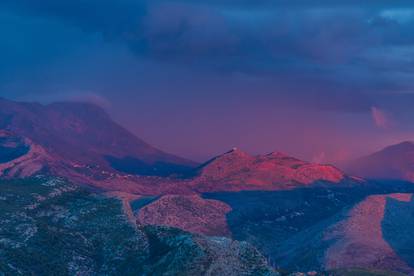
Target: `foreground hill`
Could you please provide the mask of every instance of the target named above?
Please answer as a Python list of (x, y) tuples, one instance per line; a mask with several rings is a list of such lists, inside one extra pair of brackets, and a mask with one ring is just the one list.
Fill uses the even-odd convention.
[(200, 195), (167, 195), (156, 197), (142, 197), (131, 201), (138, 225), (164, 225), (184, 229), (191, 232), (215, 236), (225, 236), (242, 241), (247, 241), (259, 249), (275, 266), (292, 271), (342, 271), (352, 268), (362, 268), (371, 270), (392, 271), (411, 275), (413, 266), (414, 246), (411, 233), (414, 229), (412, 217), (414, 205), (412, 200), (413, 186), (409, 183), (386, 182), (352, 186), (342, 186), (338, 185), (295, 188), (286, 190), (262, 191), (235, 191), (204, 193)]
[(414, 182), (414, 142), (403, 142), (401, 143), (387, 147), (382, 150), (372, 154), (353, 161), (346, 167), (346, 171), (348, 172), (362, 177), (380, 179), (396, 179)]
[[(208, 237), (168, 227), (135, 225), (129, 221), (119, 200), (92, 193), (57, 178), (36, 177), (24, 180), (0, 181), (1, 194), (0, 199), (0, 271), (6, 275), (26, 274), (45, 275), (117, 275), (121, 274), (132, 275), (280, 275), (267, 265), (266, 260), (257, 250), (248, 243), (221, 237)], [(320, 271), (316, 275), (400, 275), (389, 270), (400, 271), (411, 275), (413, 245), (411, 235), (413, 228), (411, 217), (413, 209), (411, 194), (395, 194), (388, 196), (371, 196), (344, 213), (342, 208), (364, 197), (364, 191), (354, 190), (350, 193), (320, 188), (311, 189), (269, 192), (222, 193), (204, 195), (207, 209), (227, 204), (229, 230), (234, 238), (252, 242), (273, 261), (275, 266), (286, 268), (291, 271)], [(201, 199), (194, 196), (186, 196), (189, 206)], [(170, 196), (166, 203), (179, 199)], [(366, 267), (363, 269), (349, 269), (356, 266)], [(148, 205), (155, 201), (147, 200)], [(329, 268), (328, 274), (322, 271)]]
[(186, 232), (176, 229), (161, 227), (134, 227), (122, 211), (120, 201), (93, 194), (59, 179), (39, 177), (35, 179), (8, 181), (0, 181), (1, 192), (0, 198), (0, 274), (9, 275), (277, 275), (266, 263), (265, 259), (251, 246), (244, 242), (238, 242), (225, 238), (211, 238)]

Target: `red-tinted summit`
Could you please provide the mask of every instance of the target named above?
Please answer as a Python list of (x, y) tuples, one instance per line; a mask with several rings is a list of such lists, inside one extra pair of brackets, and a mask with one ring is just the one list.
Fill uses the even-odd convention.
[(329, 165), (322, 165), (309, 163), (289, 156), (279, 152), (275, 152), (264, 155), (252, 156), (238, 149), (234, 149), (214, 158), (200, 167), (197, 181), (202, 190), (215, 190), (219, 186), (225, 187), (230, 190), (257, 189), (283, 189), (291, 187), (313, 184), (319, 182), (325, 182), (338, 183), (345, 179), (345, 175), (341, 171), (334, 167)]

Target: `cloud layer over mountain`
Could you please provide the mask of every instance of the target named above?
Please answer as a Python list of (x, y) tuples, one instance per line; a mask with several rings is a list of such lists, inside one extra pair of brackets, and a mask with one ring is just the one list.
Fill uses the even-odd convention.
[[(308, 159), (324, 155), (327, 161), (336, 161), (366, 152), (390, 142), (414, 138), (411, 121), (414, 117), (413, 103), (414, 5), (411, 1), (367, 1), (363, 4), (358, 1), (246, 1), (194, 1), (72, 0), (54, 1), (4, 0), (0, 5), (0, 32), (3, 38), (0, 47), (0, 96), (16, 99), (50, 101), (65, 99), (87, 99), (106, 106), (122, 122), (132, 128), (144, 138), (167, 150), (190, 157), (202, 159), (233, 146), (241, 146), (255, 152), (267, 152), (277, 145), (284, 150)], [(376, 137), (375, 143), (365, 146)]]

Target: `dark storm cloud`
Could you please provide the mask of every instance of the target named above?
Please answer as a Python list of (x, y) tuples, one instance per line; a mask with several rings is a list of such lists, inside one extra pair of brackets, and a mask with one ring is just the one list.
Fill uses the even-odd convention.
[(149, 1), (137, 0), (104, 1), (90, 0), (58, 1), (47, 0), (39, 1), (19, 0), (15, 1), (7, 0), (2, 4), (39, 15), (51, 15), (77, 25), (87, 31), (102, 32), (107, 38), (120, 39), (128, 43), (135, 52), (142, 55), (151, 55), (155, 57), (188, 61), (194, 59), (199, 62), (211, 63), (211, 58), (217, 63), (238, 64), (242, 70), (244, 66), (258, 64), (265, 67), (269, 67), (307, 61), (320, 62), (343, 62), (355, 57), (368, 47), (386, 44), (411, 44), (414, 38), (412, 22), (400, 22), (394, 18), (381, 16), (381, 11), (402, 6), (407, 7), (414, 6), (407, 1), (393, 1), (392, 5), (387, 1), (369, 1), (362, 5), (357, 1), (202, 1), (163, 1), (157, 0)]
[[(39, 16), (49, 16), (77, 26), (86, 32), (100, 33), (108, 40), (125, 42), (136, 55), (163, 62), (184, 64), (199, 69), (206, 69), (218, 72), (239, 72), (277, 79), (280, 74), (289, 76), (295, 84), (298, 80), (306, 82), (318, 93), (329, 99), (345, 99), (342, 104), (345, 109), (349, 106), (346, 93), (358, 95), (380, 89), (404, 90), (397, 72), (411, 72), (414, 68), (412, 60), (406, 57), (412, 52), (407, 52), (414, 43), (414, 17), (409, 15), (414, 5), (408, 1), (367, 1), (362, 4), (358, 1), (265, 1), (191, 1), (131, 0), (109, 1), (86, 0), (56, 1), (4, 0), (1, 5), (14, 11)], [(378, 84), (378, 75), (385, 74), (392, 69), (393, 74), (380, 79)], [(341, 89), (335, 89), (335, 85), (340, 85)], [(304, 98), (312, 95), (311, 90)], [(361, 103), (366, 100), (361, 96)]]
[[(1, 0), (0, 5), (0, 21), (1, 36), (8, 38), (6, 43), (0, 44), (0, 85), (6, 83), (11, 97), (19, 90), (23, 98), (36, 94), (35, 99), (78, 98), (84, 94), (99, 99), (101, 95), (130, 111), (141, 110), (136, 116), (148, 119), (140, 122), (146, 130), (156, 127), (154, 121), (165, 122), (164, 117), (176, 121), (175, 127), (180, 128), (181, 121), (189, 117), (211, 127), (223, 124), (221, 132), (229, 125), (237, 126), (238, 117), (244, 118), (254, 126), (261, 125), (270, 138), (282, 137), (292, 129), (277, 118), (286, 116), (285, 110), (298, 112), (292, 125), (308, 125), (309, 112), (317, 112), (311, 125), (318, 125), (326, 135), (330, 135), (327, 125), (332, 125), (334, 129), (344, 114), (351, 117), (350, 121), (340, 126), (347, 127), (343, 134), (369, 129), (366, 124), (379, 125), (379, 118), (392, 117), (393, 125), (403, 130), (411, 130), (410, 120), (414, 119), (414, 110), (411, 105), (414, 101), (414, 31), (414, 3), (410, 1), (373, 0), (369, 1), (339, 0), (214, 0), (200, 1), (178, 0)], [(227, 135), (236, 139), (244, 135), (243, 125)], [(279, 130), (270, 131), (275, 120), (282, 125)], [(204, 119), (205, 114), (214, 109), (217, 114), (210, 114), (209, 120)], [(183, 132), (193, 135), (193, 129), (182, 128)], [(161, 130), (149, 140), (163, 136)], [(255, 110), (259, 115), (251, 114), (248, 110)], [(301, 129), (293, 131), (300, 137)], [(118, 108), (118, 113), (124, 112), (124, 108)]]

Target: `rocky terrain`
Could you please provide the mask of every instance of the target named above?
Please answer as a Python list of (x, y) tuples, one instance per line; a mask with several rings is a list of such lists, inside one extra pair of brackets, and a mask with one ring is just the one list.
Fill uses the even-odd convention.
[[(410, 267), (414, 266), (412, 261), (407, 261), (414, 253), (409, 249), (412, 245), (410, 234), (414, 229), (411, 224), (413, 216), (412, 203), (405, 201), (411, 194), (394, 193), (401, 191), (414, 191), (408, 182), (405, 187), (396, 188), (398, 184), (384, 183), (384, 185), (361, 187), (297, 189), (285, 191), (265, 191), (230, 193), (214, 193), (204, 194), (206, 198), (219, 200), (228, 204), (233, 210), (227, 214), (229, 227), (235, 239), (248, 241), (261, 250), (277, 266), (291, 270), (318, 271), (336, 268), (363, 267), (399, 271), (405, 273), (404, 267), (399, 265), (402, 259)], [(339, 241), (347, 239), (345, 233), (339, 229), (357, 229), (346, 250), (339, 250), (335, 244), (345, 244)], [(354, 256), (353, 260), (343, 265), (329, 265), (329, 260), (336, 259), (346, 262), (347, 256)], [(390, 250), (378, 255), (372, 252), (383, 252), (378, 250), (378, 244), (387, 245)], [(362, 258), (365, 254), (372, 257), (370, 265)], [(394, 207), (392, 205), (403, 205), (404, 207)], [(349, 227), (344, 225), (354, 225), (356, 228)], [(372, 200), (380, 197), (382, 200)], [(371, 208), (361, 208), (367, 205)], [(389, 256), (399, 256), (393, 259)], [(377, 233), (384, 233), (380, 237)], [(402, 202), (396, 198), (404, 199)], [(383, 261), (388, 258), (388, 262)]]
[(94, 194), (60, 179), (38, 177), (34, 179), (7, 181), (0, 181), (0, 275), (7, 275), (189, 275), (278, 275), (267, 264), (265, 258), (255, 249), (247, 243), (234, 241), (227, 238), (209, 238), (171, 228), (151, 226), (147, 227), (133, 227), (122, 210), (120, 201)]
[[(411, 202), (411, 194), (400, 191), (414, 191), (410, 183), (403, 184), (387, 182), (353, 187), (334, 186), (329, 188), (323, 187), (306, 188), (277, 191), (261, 191), (219, 192), (202, 194), (203, 203), (197, 203), (200, 196), (185, 196), (179, 195), (148, 198), (139, 202), (138, 207), (134, 209), (139, 223), (154, 225), (168, 225), (209, 235), (228, 235), (237, 240), (247, 241), (259, 249), (271, 262), (276, 267), (293, 271), (321, 271), (343, 269), (358, 267), (374, 270), (393, 271), (411, 275), (413, 263), (410, 259), (414, 255), (411, 234), (414, 229), (412, 222), (414, 213)], [(225, 209), (207, 208), (206, 203), (211, 201), (224, 203)], [(211, 231), (211, 227), (219, 227), (227, 232)], [(396, 204), (405, 204), (403, 208), (391, 207)]]
[(226, 215), (232, 209), (227, 205), (221, 201), (204, 199), (197, 195), (165, 195), (140, 209), (137, 215), (138, 224), (163, 225), (179, 228), (194, 233), (204, 234), (212, 236), (230, 236), (230, 232), (227, 226)]
[[(325, 238), (334, 242), (327, 250), (324, 262), (326, 267), (330, 269), (335, 268), (360, 267), (381, 269), (387, 269), (393, 271), (399, 271), (410, 275), (414, 275), (414, 250), (412, 246), (414, 243), (414, 239), (411, 234), (414, 229), (414, 221), (412, 221), (414, 210), (414, 205), (412, 202), (412, 194), (390, 194), (386, 195), (376, 195), (370, 196), (358, 204), (349, 211), (346, 219), (334, 225), (327, 230)], [(395, 201), (407, 204), (410, 210), (396, 210), (389, 206), (391, 201)], [(411, 257), (405, 261), (403, 256), (397, 255), (400, 251)], [(404, 228), (399, 225), (407, 214), (407, 219), (404, 223)], [(387, 231), (391, 231), (392, 235), (387, 235)], [(398, 246), (392, 248), (397, 242)]]
[[(323, 231), (325, 240), (338, 236), (326, 252), (324, 267), (319, 270), (312, 269), (302, 256), (293, 254), (289, 257), (296, 258), (294, 266), (286, 266), (291, 271), (312, 271), (308, 273), (277, 272), (267, 264), (267, 258), (263, 257), (254, 247), (243, 241), (235, 241), (228, 238), (194, 234), (174, 228), (133, 224), (123, 210), (122, 201), (115, 198), (138, 200), (125, 194), (109, 195), (96, 194), (58, 178), (39, 177), (22, 180), (0, 180), (1, 195), (0, 200), (0, 275), (95, 275), (99, 274), (112, 275), (284, 275), (400, 275), (396, 272), (387, 272), (391, 266), (386, 265), (380, 272), (374, 262), (370, 264), (376, 269), (350, 269), (340, 265), (331, 265), (334, 258), (348, 262), (343, 256), (349, 256), (351, 250), (360, 242), (364, 242), (368, 249), (378, 252), (379, 247), (373, 247), (369, 241), (376, 240), (378, 236), (372, 236), (368, 242), (359, 236), (364, 230), (370, 233), (372, 227), (378, 227), (378, 221), (374, 220), (365, 227), (359, 220), (361, 215), (372, 215), (371, 211), (377, 208), (365, 207), (366, 203), (359, 204), (350, 212), (345, 224), (340, 222), (334, 224)], [(229, 193), (207, 196), (220, 198), (234, 207), (238, 206), (237, 202), (241, 200), (248, 203), (231, 210), (228, 215), (231, 230), (237, 240), (243, 240), (242, 236), (247, 234), (244, 239), (259, 244), (261, 238), (261, 252), (273, 248), (271, 235), (281, 243), (280, 248), (286, 245), (309, 228), (332, 216), (323, 212), (311, 216), (310, 209), (320, 202), (320, 206), (326, 206), (334, 215), (342, 203), (355, 201), (336, 191), (331, 191), (326, 195), (322, 188), (318, 193), (295, 195), (296, 199), (303, 198), (302, 202), (293, 201), (293, 196), (267, 196), (249, 195), (249, 201), (244, 197), (237, 199), (238, 193)], [(389, 197), (383, 196), (372, 196), (367, 199), (377, 205), (378, 199), (384, 207), (384, 199), (396, 200), (401, 203), (410, 203), (410, 195), (395, 194)], [(279, 217), (272, 220), (271, 215), (277, 213), (269, 207), (270, 200), (285, 199), (277, 209)], [(386, 211), (382, 214), (388, 228), (394, 225), (392, 217), (398, 214), (393, 211)], [(183, 200), (172, 196), (162, 201), (187, 200), (189, 205), (202, 199), (195, 196), (186, 196)], [(398, 241), (407, 246), (402, 249), (406, 257), (413, 256), (406, 250), (412, 248), (411, 243), (403, 239)], [(226, 205), (215, 200), (203, 199), (208, 203), (205, 208)], [(302, 247), (303, 252), (309, 252), (309, 242), (299, 243), (296, 239), (295, 248)], [(296, 211), (304, 205), (309, 205), (309, 210), (301, 214)], [(405, 208), (405, 214), (411, 216), (413, 211), (412, 204)], [(389, 228), (383, 235), (386, 239), (395, 235)], [(263, 212), (262, 216), (248, 217), (249, 212)], [(265, 239), (264, 233), (277, 226), (280, 236), (276, 236), (277, 231), (268, 232)], [(387, 248), (382, 240), (374, 243), (383, 249)], [(141, 209), (156, 202), (152, 199), (145, 202)], [(244, 219), (245, 223), (236, 222), (234, 215)], [(284, 263), (280, 259), (272, 263), (277, 267)], [(394, 269), (400, 271), (410, 267), (398, 266)], [(392, 254), (389, 246), (387, 251), (379, 251), (383, 254)], [(409, 259), (402, 258), (398, 261), (409, 263)], [(359, 255), (354, 261), (361, 262)], [(348, 248), (342, 244), (353, 245)], [(260, 208), (259, 200), (264, 203)], [(406, 233), (412, 233), (408, 227)], [(347, 248), (347, 254), (341, 252)], [(267, 247), (263, 247), (266, 243), (270, 243)], [(287, 254), (293, 253), (285, 249)], [(248, 230), (244, 228), (257, 227)], [(329, 272), (322, 271), (329, 268)]]

